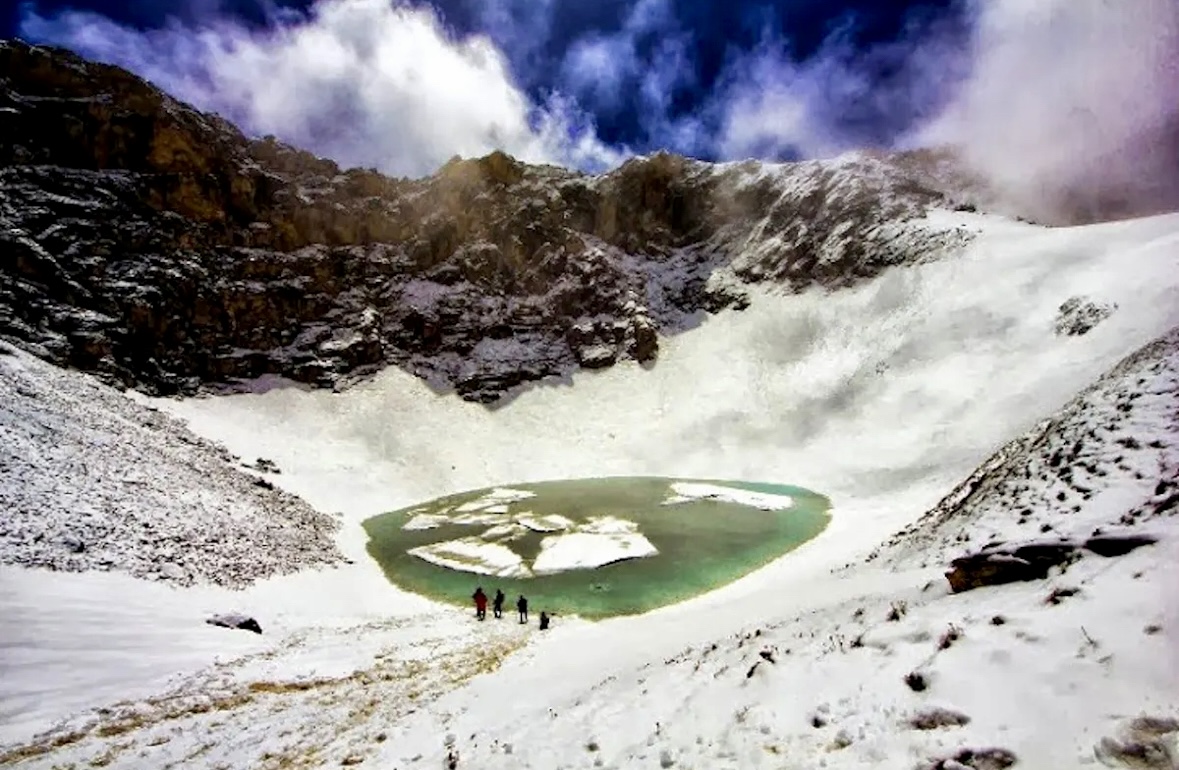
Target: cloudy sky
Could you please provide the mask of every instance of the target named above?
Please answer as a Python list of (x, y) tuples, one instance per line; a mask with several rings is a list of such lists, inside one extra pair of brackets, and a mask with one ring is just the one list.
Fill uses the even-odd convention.
[[(1175, 0), (534, 0), (181, 0), (35, 0), (10, 9), (2, 34), (67, 46), (86, 55), (124, 65), (187, 101), (230, 118), (252, 134), (273, 134), (349, 165), (371, 166), (399, 175), (427, 174), (452, 155), (473, 156), (499, 148), (526, 159), (594, 169), (611, 166), (631, 154), (666, 149), (707, 159), (822, 157), (863, 146), (897, 147), (938, 142), (958, 142), (999, 174), (1022, 178), (1076, 167), (1087, 171), (1173, 130), (1179, 105), (1179, 2)], [(1142, 152), (1125, 174), (1156, 166), (1159, 158)]]

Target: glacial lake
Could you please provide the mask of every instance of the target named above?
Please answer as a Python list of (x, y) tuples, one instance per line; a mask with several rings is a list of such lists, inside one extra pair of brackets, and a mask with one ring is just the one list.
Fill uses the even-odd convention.
[(497, 588), (506, 593), (505, 618), (515, 618), (515, 598), (522, 593), (528, 598), (532, 623), (541, 611), (593, 619), (640, 613), (696, 596), (745, 576), (821, 533), (829, 519), (829, 499), (804, 488), (776, 484), (649, 477), (609, 477), (504, 485), (451, 495), (365, 520), (369, 551), (392, 583), (408, 591), (472, 608), (471, 595), (478, 585), (491, 597)]

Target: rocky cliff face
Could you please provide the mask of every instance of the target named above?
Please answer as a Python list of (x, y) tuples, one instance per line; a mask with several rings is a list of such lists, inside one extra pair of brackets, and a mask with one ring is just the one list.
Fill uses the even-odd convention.
[(796, 164), (709, 164), (664, 154), (634, 159), (605, 175), (589, 176), (554, 167), (525, 165), (499, 152), (477, 160), (453, 160), (428, 179), (406, 180), (337, 165), (269, 139), (249, 139), (227, 122), (185, 106), (124, 70), (86, 61), (68, 52), (9, 41), (0, 50), (0, 335), (49, 360), (156, 394), (191, 393), (273, 373), (318, 386), (339, 386), (389, 364), (407, 367), (440, 388), (454, 388), (465, 398), (489, 403), (517, 384), (625, 359), (652, 360), (658, 353), (658, 334), (676, 332), (700, 312), (743, 306), (742, 282), (775, 281), (790, 290), (846, 285), (899, 263), (929, 258), (963, 237), (920, 220), (929, 207), (952, 205), (931, 173), (931, 158), (859, 156)]

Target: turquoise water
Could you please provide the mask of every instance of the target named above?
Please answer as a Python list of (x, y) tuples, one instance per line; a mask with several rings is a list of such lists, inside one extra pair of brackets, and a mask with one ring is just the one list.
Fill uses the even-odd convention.
[[(596, 568), (517, 578), (497, 578), (436, 565), (407, 553), (411, 548), (478, 535), (490, 527), (448, 523), (426, 530), (402, 529), (416, 514), (435, 514), (485, 496), (492, 488), (461, 493), (371, 518), (362, 523), (369, 537), (368, 550), (392, 582), (403, 589), (467, 607), (476, 585), (492, 596), (498, 587), (509, 597), (509, 608), (518, 594), (527, 595), (533, 615), (543, 611), (594, 618), (640, 613), (695, 596), (741, 578), (819, 534), (829, 521), (828, 498), (803, 488), (778, 484), (653, 477), (613, 477), (505, 485), (498, 487), (534, 492), (537, 496), (508, 504), (503, 521), (525, 512), (541, 515), (559, 514), (580, 524), (590, 517), (611, 516), (637, 523), (639, 532), (659, 551), (654, 556), (617, 562)], [(767, 511), (739, 504), (704, 499), (664, 506), (673, 482), (694, 482), (791, 497), (795, 504), (788, 509)], [(540, 551), (542, 539), (559, 533), (528, 533), (505, 544), (530, 564)]]

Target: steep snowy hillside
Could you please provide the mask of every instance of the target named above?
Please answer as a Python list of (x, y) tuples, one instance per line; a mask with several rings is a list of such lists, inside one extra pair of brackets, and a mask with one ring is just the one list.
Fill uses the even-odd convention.
[[(950, 552), (996, 546), (1007, 541), (1025, 540), (1040, 543), (1076, 543), (1079, 552), (1086, 543), (1099, 552), (1124, 534), (1163, 526), (1161, 518), (1179, 515), (1179, 332), (1178, 328), (1127, 358), (1051, 417), (1001, 449), (936, 506), (882, 548), (892, 563), (945, 563)], [(1063, 564), (1065, 552), (1056, 555)]]
[(0, 342), (0, 555), (0, 563), (64, 571), (115, 570), (181, 585), (206, 582), (238, 587), (265, 577), (338, 562), (342, 559), (332, 541), (339, 522), (269, 483), (264, 474), (252, 475), (236, 468), (228, 451), (198, 437), (173, 418), (135, 402), (84, 375), (58, 369)]

